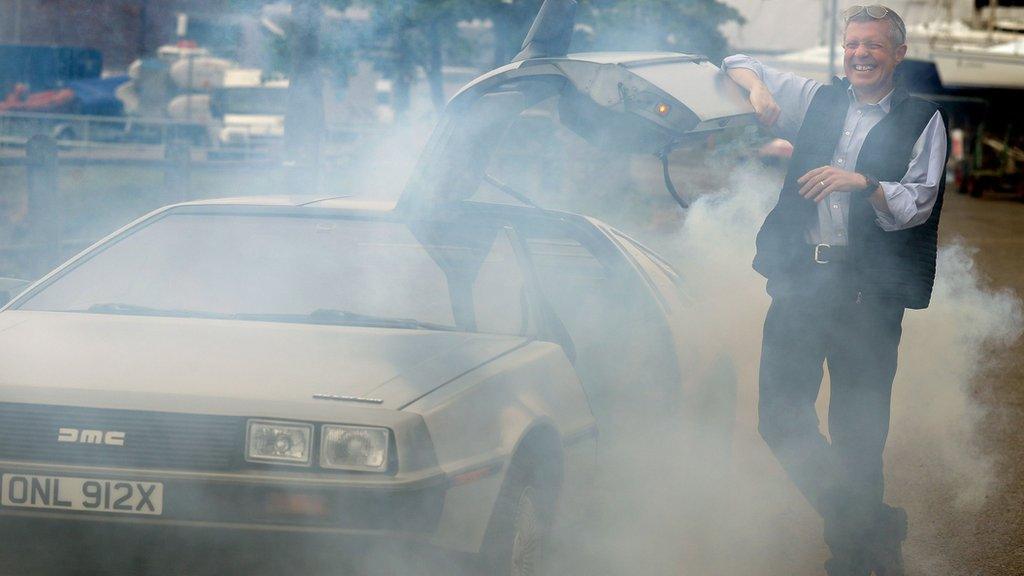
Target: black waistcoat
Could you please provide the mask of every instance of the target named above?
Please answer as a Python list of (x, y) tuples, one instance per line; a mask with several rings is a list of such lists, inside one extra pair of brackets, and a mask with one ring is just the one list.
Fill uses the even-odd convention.
[[(794, 151), (778, 203), (768, 216), (758, 234), (754, 268), (772, 282), (779, 284), (797, 283), (816, 272), (805, 234), (817, 221), (817, 204), (799, 195), (797, 179), (811, 169), (830, 165), (842, 131), (850, 101), (847, 81), (836, 79), (832, 85), (821, 87), (813, 98), (794, 144)], [(904, 230), (885, 232), (877, 225), (874, 209), (863, 195), (854, 194), (850, 204), (848, 235), (848, 256), (843, 275), (851, 292), (865, 299), (882, 299), (899, 302), (908, 308), (924, 308), (928, 306), (934, 282), (938, 227), (946, 178), (943, 172), (933, 212), (925, 223)], [(891, 110), (868, 134), (860, 151), (855, 170), (884, 182), (899, 182), (906, 173), (916, 142), (939, 107), (932, 102), (909, 95), (898, 86), (891, 98)]]

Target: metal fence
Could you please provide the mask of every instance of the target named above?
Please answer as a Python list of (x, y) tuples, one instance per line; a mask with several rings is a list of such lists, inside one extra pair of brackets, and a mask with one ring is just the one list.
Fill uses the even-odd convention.
[[(280, 153), (281, 137), (267, 134), (266, 128), (249, 125), (232, 125), (230, 142), (222, 142), (219, 133), (223, 126), (217, 122), (182, 121), (156, 117), (121, 117), (15, 112), (2, 112), (0, 116), (0, 148), (23, 148), (33, 136), (48, 136), (54, 139), (61, 150), (90, 151), (115, 156), (123, 155), (131, 157), (159, 155), (165, 148), (177, 144), (187, 144), (194, 154), (212, 158), (255, 158), (272, 157)], [(365, 122), (333, 122), (324, 127), (324, 135), (329, 154), (346, 153), (346, 149), (369, 137), (373, 137), (387, 130), (380, 124)]]
[(208, 147), (211, 143), (208, 125), (197, 122), (186, 122), (161, 118), (117, 117), (16, 112), (0, 113), (0, 146), (13, 147), (22, 147), (34, 136), (49, 136), (58, 142), (62, 148), (101, 148), (137, 150), (141, 147), (162, 147), (172, 142), (188, 142), (191, 146)]
[(367, 134), (361, 134), (345, 149), (333, 148), (332, 154), (315, 166), (283, 162), (277, 153), (248, 158), (246, 154), (212, 155), (209, 148), (191, 146), (185, 141), (171, 139), (163, 145), (108, 148), (63, 146), (61, 141), (49, 135), (36, 134), (26, 138), (22, 146), (0, 149), (0, 194), (23, 198), (29, 204), (28, 223), (32, 233), (17, 243), (5, 239), (3, 206), (0, 204), (0, 276), (34, 278), (130, 220), (164, 205), (191, 200), (222, 196), (243, 196), (313, 194), (329, 196), (348, 193), (344, 175), (356, 160), (356, 151), (373, 147)]

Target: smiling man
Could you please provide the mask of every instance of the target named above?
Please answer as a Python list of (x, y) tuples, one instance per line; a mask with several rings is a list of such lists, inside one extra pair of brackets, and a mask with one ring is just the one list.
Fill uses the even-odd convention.
[[(777, 204), (758, 233), (754, 268), (765, 277), (772, 303), (765, 320), (759, 384), (759, 431), (799, 489), (825, 520), (825, 539), (833, 555), (825, 565), (830, 576), (903, 575), (901, 547), (908, 531), (905, 511), (883, 504), (883, 451), (889, 427), (890, 401), (905, 308), (926, 308), (934, 281), (938, 225), (944, 187), (947, 144), (945, 117), (935, 104), (909, 95), (894, 79), (895, 69), (907, 53), (905, 23), (885, 5), (853, 6), (844, 12), (844, 77), (827, 85), (772, 69), (744, 55), (731, 56), (722, 63), (729, 76), (750, 92), (750, 100), (761, 122), (795, 144), (790, 166)], [(830, 373), (829, 442), (820, 432), (815, 407), (826, 362)]]

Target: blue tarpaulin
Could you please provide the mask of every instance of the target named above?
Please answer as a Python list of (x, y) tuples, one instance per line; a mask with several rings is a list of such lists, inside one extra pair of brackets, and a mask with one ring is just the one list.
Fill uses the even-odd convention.
[(76, 112), (80, 114), (95, 115), (117, 116), (123, 114), (123, 103), (115, 97), (115, 92), (118, 87), (129, 80), (127, 74), (102, 78), (68, 81), (64, 85), (75, 93), (77, 103)]
[(102, 70), (102, 54), (96, 49), (61, 46), (40, 46), (0, 45), (0, 92), (7, 94), (17, 83), (26, 84), (32, 92), (57, 89), (66, 81), (99, 77)]

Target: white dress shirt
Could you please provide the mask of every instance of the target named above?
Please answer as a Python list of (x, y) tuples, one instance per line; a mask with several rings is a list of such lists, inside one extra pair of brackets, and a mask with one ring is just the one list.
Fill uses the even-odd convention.
[[(946, 129), (940, 113), (936, 111), (915, 143), (907, 171), (899, 182), (880, 182), (889, 212), (875, 208), (876, 224), (885, 231), (901, 230), (924, 223), (929, 218), (936, 200), (946, 157)], [(814, 96), (823, 84), (766, 66), (748, 56), (740, 54), (725, 58), (722, 69), (741, 68), (753, 70), (764, 83), (780, 108), (780, 115), (775, 127), (778, 137), (794, 141)], [(842, 133), (834, 151), (831, 166), (853, 172), (867, 133), (891, 111), (891, 92), (876, 104), (861, 104), (850, 87), (850, 103)], [(818, 224), (808, 231), (808, 241), (813, 244), (847, 245), (849, 220), (850, 192), (834, 192), (818, 204)]]

